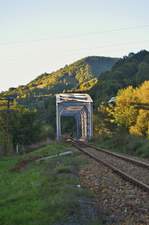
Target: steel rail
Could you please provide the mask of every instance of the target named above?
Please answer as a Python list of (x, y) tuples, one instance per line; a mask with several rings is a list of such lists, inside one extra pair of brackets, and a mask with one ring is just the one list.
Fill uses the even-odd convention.
[(86, 146), (94, 149), (99, 151), (107, 154), (121, 159), (125, 161), (130, 162), (135, 165), (148, 169), (149, 169), (149, 163), (143, 162), (139, 160), (134, 159), (120, 154), (112, 152), (109, 150), (99, 147), (98, 147), (94, 145), (89, 144), (81, 142), (80, 140), (79, 143)]
[(85, 154), (96, 161), (97, 162), (102, 164), (110, 169), (115, 173), (125, 180), (137, 187), (138, 187), (143, 190), (149, 193), (149, 185), (146, 184), (133, 177), (122, 171), (114, 166), (111, 165), (103, 160), (99, 159), (98, 157), (86, 150), (85, 150), (79, 146), (77, 142), (71, 140), (72, 145), (77, 148), (77, 149)]

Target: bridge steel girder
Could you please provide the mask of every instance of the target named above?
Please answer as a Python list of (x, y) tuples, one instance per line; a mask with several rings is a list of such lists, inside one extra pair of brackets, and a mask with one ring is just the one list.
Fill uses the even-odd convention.
[(57, 135), (57, 140), (60, 141), (62, 137), (61, 126), (61, 116), (72, 116), (75, 118), (76, 124), (76, 133), (77, 139), (82, 138), (87, 140), (91, 138), (93, 135), (93, 102), (91, 98), (88, 94), (74, 94), (70, 93), (72, 94), (57, 94), (56, 97), (56, 133), (57, 131), (56, 137)]

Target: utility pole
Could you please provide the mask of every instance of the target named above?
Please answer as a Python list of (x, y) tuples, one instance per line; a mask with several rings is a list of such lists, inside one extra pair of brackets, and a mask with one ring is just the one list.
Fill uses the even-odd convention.
[[(10, 140), (9, 130), (10, 131), (9, 127), (10, 129), (9, 124), (9, 117), (11, 102), (13, 105), (14, 97), (12, 96), (8, 96), (4, 97), (1, 97), (0, 100), (5, 101), (8, 103), (5, 105), (6, 104), (2, 105), (7, 107), (6, 112), (6, 124), (5, 128), (6, 132), (6, 141), (5, 146), (6, 144), (5, 148), (6, 146), (6, 154), (9, 148)], [(1, 111), (6, 111), (4, 110), (0, 110)]]

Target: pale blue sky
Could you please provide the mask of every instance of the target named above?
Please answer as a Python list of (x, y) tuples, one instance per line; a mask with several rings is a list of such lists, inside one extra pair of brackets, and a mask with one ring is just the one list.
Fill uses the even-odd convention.
[(126, 55), (130, 52), (136, 52), (142, 49), (149, 49), (149, 0), (94, 0), (90, 1), (84, 0), (21, 0), (0, 0), (0, 90), (5, 90), (10, 87), (25, 84), (44, 72), (50, 72), (83, 57), (90, 55), (115, 56), (121, 56)]

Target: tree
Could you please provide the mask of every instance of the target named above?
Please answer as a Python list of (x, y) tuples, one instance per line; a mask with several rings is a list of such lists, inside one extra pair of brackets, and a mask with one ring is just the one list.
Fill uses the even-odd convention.
[(135, 124), (137, 117), (138, 111), (132, 104), (131, 106), (131, 102), (137, 102), (138, 100), (136, 95), (136, 91), (134, 90), (132, 86), (129, 87), (125, 89), (123, 89), (119, 91), (117, 96), (116, 99), (116, 106), (115, 106), (113, 111), (112, 112), (114, 119), (116, 123), (127, 128), (131, 127), (130, 126)]
[(145, 136), (145, 137), (149, 137), (149, 113), (148, 111), (140, 110), (139, 109), (139, 113), (137, 117), (136, 123), (135, 125), (130, 127), (130, 133), (134, 135)]
[(22, 150), (24, 147), (33, 143), (36, 143), (47, 138), (50, 132), (53, 132), (49, 128), (45, 127), (45, 125), (39, 119), (38, 113), (34, 110), (30, 110), (23, 107), (21, 107), (17, 106), (10, 111), (4, 111), (0, 113), (0, 144), (2, 152), (2, 153), (6, 154), (14, 152), (19, 145)]
[(148, 110), (143, 108), (142, 104), (148, 104), (149, 106), (149, 81), (145, 81), (140, 87), (136, 88), (131, 87), (131, 86), (125, 89), (120, 90), (116, 98), (116, 104), (115, 106), (110, 112), (114, 119), (114, 122), (119, 125), (127, 128), (131, 134), (149, 137), (149, 112)]

